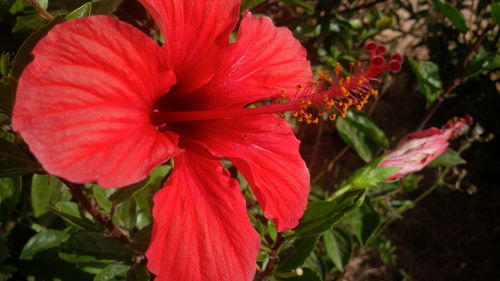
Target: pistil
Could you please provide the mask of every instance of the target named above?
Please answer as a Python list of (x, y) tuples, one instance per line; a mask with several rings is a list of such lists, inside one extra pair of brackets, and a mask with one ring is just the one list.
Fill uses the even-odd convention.
[[(309, 123), (317, 123), (320, 117), (327, 113), (329, 120), (334, 120), (338, 114), (344, 118), (347, 111), (352, 105), (359, 110), (367, 103), (370, 97), (379, 94), (370, 83), (379, 81), (376, 76), (389, 70), (395, 72), (400, 71), (402, 58), (398, 53), (392, 54), (390, 60), (386, 61), (383, 56), (386, 51), (384, 46), (369, 41), (365, 46), (371, 57), (368, 69), (364, 69), (362, 64), (351, 64), (350, 76), (343, 76), (341, 67), (338, 63), (334, 70), (334, 78), (330, 77), (327, 72), (320, 73), (318, 81), (308, 83), (307, 87), (297, 86), (297, 96), (301, 98), (289, 100), (283, 95), (284, 102), (255, 107), (229, 109), (186, 111), (152, 111), (152, 123), (158, 126), (171, 123), (206, 120), (229, 119), (241, 116), (252, 116), (264, 114), (282, 113), (292, 111), (297, 120)], [(353, 68), (360, 68), (354, 71)]]

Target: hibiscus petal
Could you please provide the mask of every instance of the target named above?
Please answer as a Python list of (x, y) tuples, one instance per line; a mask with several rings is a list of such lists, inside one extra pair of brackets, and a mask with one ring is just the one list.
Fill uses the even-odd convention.
[(180, 280), (199, 281), (219, 281), (223, 280), (242, 281), (251, 281), (254, 274), (256, 257), (259, 249), (260, 240), (258, 235), (251, 225), (246, 213), (245, 202), (240, 192), (238, 182), (231, 178), (218, 160), (206, 158), (186, 151), (175, 158), (175, 168), (165, 187), (155, 195), (153, 214), (154, 219), (152, 240), (146, 255), (148, 259), (148, 268), (157, 275), (157, 281), (176, 281)]
[(292, 127), (279, 117), (272, 115), (264, 115), (251, 118), (242, 118), (227, 120), (218, 120), (187, 123), (183, 130), (182, 135), (204, 146), (215, 156), (229, 159), (247, 179), (267, 218), (273, 219), (279, 231), (290, 229), (296, 226), (306, 206), (310, 179), (308, 170), (299, 153), (299, 142), (295, 137)]
[(295, 98), (297, 94), (297, 85), (305, 86), (307, 82), (314, 81), (309, 62), (306, 58), (306, 51), (287, 28), (274, 26), (270, 18), (266, 17), (254, 18), (250, 12), (246, 12), (239, 29), (236, 42), (230, 46), (230, 50), (219, 70), (218, 74), (206, 88), (196, 93), (196, 99), (207, 108), (229, 108), (237, 106), (241, 106), (270, 97), (280, 97), (283, 91), (286, 96)]
[(32, 151), (48, 172), (75, 182), (85, 182), (96, 181), (104, 187), (115, 187), (127, 185), (145, 178), (152, 168), (165, 161), (177, 151), (177, 137), (173, 134), (162, 135), (151, 125), (150, 114), (154, 102), (162, 95), (167, 93), (175, 78), (160, 47), (140, 31), (124, 23), (109, 17), (94, 16), (70, 21), (57, 25), (38, 43), (33, 51), (35, 59), (24, 71), (20, 79), (13, 116), (13, 128), (20, 133)]
[(165, 41), (164, 47), (172, 61), (175, 72), (179, 80), (176, 88), (182, 88), (182, 92), (187, 92), (194, 88), (204, 84), (212, 78), (229, 44), (229, 34), (234, 29), (239, 17), (239, 0), (205, 0), (201, 1), (185, 0), (139, 0), (153, 17), (163, 33)]

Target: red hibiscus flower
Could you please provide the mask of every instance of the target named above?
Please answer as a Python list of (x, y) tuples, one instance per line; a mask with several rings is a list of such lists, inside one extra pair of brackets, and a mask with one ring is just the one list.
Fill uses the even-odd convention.
[(409, 134), (402, 139), (396, 148), (386, 153), (386, 157), (379, 165), (380, 167), (385, 166), (401, 167), (399, 171), (387, 179), (388, 180), (399, 178), (407, 174), (421, 170), (437, 157), (446, 151), (449, 144), (449, 140), (459, 132), (466, 124), (470, 124), (472, 121), (471, 117), (464, 117), (466, 118), (453, 119), (441, 129), (433, 127), (425, 130)]
[(147, 255), (149, 269), (157, 275), (157, 280), (251, 280), (255, 270), (255, 261), (261, 240), (250, 224), (237, 181), (231, 178), (220, 162), (221, 158), (229, 159), (248, 180), (267, 218), (273, 219), (279, 232), (295, 227), (305, 208), (309, 189), (309, 173), (298, 151), (299, 144), (290, 125), (273, 114), (221, 116), (228, 112), (235, 112), (254, 102), (283, 94), (296, 98), (295, 86), (313, 80), (304, 50), (288, 29), (275, 27), (269, 18), (255, 18), (247, 11), (241, 22), (235, 43), (229, 43), (229, 36), (239, 18), (239, 0), (141, 0), (160, 28), (166, 43), (161, 47), (134, 27), (110, 17), (96, 16), (73, 20), (57, 25), (33, 49), (34, 61), (27, 66), (20, 79), (13, 117), (13, 128), (21, 134), (31, 150), (49, 173), (77, 183), (96, 182), (104, 187), (120, 187), (144, 179), (154, 167), (174, 157), (175, 167), (164, 188), (154, 196), (154, 222), (152, 240)]

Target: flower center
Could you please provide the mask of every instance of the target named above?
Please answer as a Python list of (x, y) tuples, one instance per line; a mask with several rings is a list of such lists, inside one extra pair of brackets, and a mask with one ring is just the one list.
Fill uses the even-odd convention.
[(308, 83), (307, 87), (297, 86), (299, 99), (289, 99), (283, 95), (281, 101), (277, 101), (273, 104), (255, 107), (228, 109), (185, 111), (154, 111), (151, 115), (152, 122), (157, 127), (172, 123), (204, 120), (229, 119), (241, 116), (250, 116), (254, 115), (293, 112), (298, 121), (308, 123), (318, 123), (319, 119), (326, 115), (330, 120), (334, 120), (338, 115), (345, 117), (347, 110), (352, 106), (359, 110), (366, 104), (371, 96), (376, 96), (379, 92), (372, 87), (371, 82), (381, 82), (375, 77), (387, 71), (398, 72), (401, 67), (402, 57), (396, 53), (392, 54), (390, 60), (385, 60), (383, 56), (386, 52), (386, 48), (373, 42), (365, 44), (365, 48), (370, 54), (370, 66), (366, 69), (366, 63), (351, 63), (349, 75), (343, 75), (341, 66), (337, 62), (333, 77), (329, 76), (328, 71), (319, 73), (318, 81)]

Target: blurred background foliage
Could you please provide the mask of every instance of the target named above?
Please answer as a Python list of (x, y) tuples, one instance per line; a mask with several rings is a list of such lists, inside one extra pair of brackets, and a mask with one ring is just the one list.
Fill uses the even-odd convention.
[[(276, 25), (288, 27), (303, 44), (315, 71), (331, 70), (338, 61), (348, 70), (349, 63), (369, 58), (362, 47), (367, 40), (373, 40), (404, 56), (405, 62), (400, 73), (385, 76), (377, 86), (382, 93), (368, 104), (362, 112), (350, 111), (346, 118), (333, 121), (320, 120), (318, 125), (294, 124), (302, 143), (301, 152), (311, 171), (312, 189), (309, 206), (299, 226), (292, 231), (277, 233), (273, 223), (264, 218), (245, 180), (229, 163), (225, 163), (234, 176), (240, 180), (252, 222), (262, 236), (262, 246), (257, 263), (256, 280), (318, 281), (349, 280), (500, 280), (500, 241), (500, 189), (498, 177), (500, 147), (494, 138), (500, 131), (499, 114), (499, 40), (500, 2), (484, 0), (316, 0), (243, 0), (242, 9), (250, 9), (254, 14), (271, 17)], [(151, 231), (151, 197), (162, 185), (171, 168), (169, 163), (156, 168), (146, 180), (122, 189), (104, 189), (92, 184), (77, 186), (46, 174), (9, 125), (17, 80), (23, 69), (31, 59), (30, 50), (55, 24), (75, 18), (98, 14), (114, 16), (135, 26), (162, 43), (162, 39), (151, 18), (137, 2), (132, 0), (36, 0), (0, 0), (0, 280), (148, 280), (152, 277), (145, 266), (144, 252), (148, 245)], [(453, 142), (451, 149), (431, 163), (424, 171), (406, 176), (398, 181), (386, 182), (387, 170), (375, 168), (381, 153), (395, 145), (402, 136), (418, 129), (443, 125), (450, 117), (472, 115), (476, 121), (463, 136)], [(338, 193), (339, 187), (356, 186), (344, 193)]]

